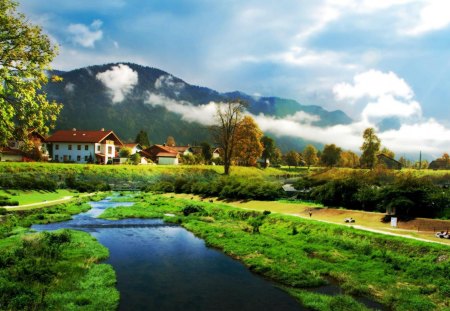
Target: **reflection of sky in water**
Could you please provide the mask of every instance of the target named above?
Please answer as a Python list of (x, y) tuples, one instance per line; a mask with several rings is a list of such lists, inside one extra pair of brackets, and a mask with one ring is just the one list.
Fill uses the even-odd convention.
[(53, 230), (61, 228), (71, 228), (89, 232), (110, 250), (110, 256), (107, 262), (111, 264), (116, 272), (118, 282), (117, 287), (121, 294), (120, 310), (258, 310), (302, 310), (294, 299), (265, 280), (252, 274), (243, 265), (220, 252), (206, 247), (204, 242), (182, 227), (166, 224), (161, 219), (127, 219), (112, 221), (97, 218), (105, 209), (120, 206), (129, 206), (134, 203), (114, 202), (105, 200), (90, 203), (93, 208), (89, 211), (75, 216), (69, 221), (45, 225), (33, 225), (34, 230)]

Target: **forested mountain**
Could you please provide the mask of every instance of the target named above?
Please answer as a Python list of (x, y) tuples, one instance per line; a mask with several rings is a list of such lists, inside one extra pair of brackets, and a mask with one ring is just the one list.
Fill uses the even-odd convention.
[[(50, 98), (62, 103), (64, 107), (57, 123), (57, 129), (97, 129), (102, 128), (114, 130), (124, 141), (132, 141), (141, 129), (147, 132), (152, 143), (163, 143), (168, 135), (173, 136), (178, 144), (194, 144), (204, 141), (211, 141), (207, 127), (196, 122), (189, 122), (182, 118), (182, 114), (174, 112), (163, 105), (152, 105), (150, 94), (155, 94), (174, 103), (182, 103), (189, 106), (205, 105), (212, 101), (218, 102), (237, 98), (245, 100), (249, 103), (249, 112), (256, 115), (261, 113), (282, 118), (300, 111), (321, 117), (312, 124), (320, 126), (326, 126), (338, 124), (347, 124), (352, 121), (346, 114), (339, 110), (330, 112), (318, 106), (302, 105), (294, 100), (284, 99), (276, 97), (253, 97), (241, 92), (220, 93), (208, 88), (191, 85), (176, 77), (161, 70), (129, 63), (92, 66), (66, 72), (57, 71), (53, 72), (63, 78), (63, 82), (47, 84), (45, 90)], [(274, 137), (282, 150), (295, 149), (302, 149), (307, 142), (297, 139), (285, 137)]]

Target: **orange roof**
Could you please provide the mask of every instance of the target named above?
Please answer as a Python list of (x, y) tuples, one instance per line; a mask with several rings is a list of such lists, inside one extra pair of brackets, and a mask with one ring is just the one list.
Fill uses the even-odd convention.
[(175, 153), (169, 152), (171, 153), (165, 152), (160, 152), (155, 155), (158, 157), (171, 157), (175, 158), (177, 157), (177, 153)]
[(48, 142), (69, 142), (92, 143), (98, 143), (102, 141), (110, 136), (110, 139), (121, 145), (123, 144), (118, 137), (114, 133), (112, 130), (105, 131), (101, 130), (94, 131), (74, 130), (61, 130), (56, 132), (45, 140)]

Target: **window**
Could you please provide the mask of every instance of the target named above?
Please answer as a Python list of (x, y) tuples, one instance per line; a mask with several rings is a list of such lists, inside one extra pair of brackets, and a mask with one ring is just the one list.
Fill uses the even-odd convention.
[[(81, 156), (79, 155), (77, 155), (77, 162), (81, 161)], [(80, 145), (80, 147), (81, 147), (81, 146)]]
[(72, 145), (69, 144), (68, 146), (68, 150), (72, 150)]
[(89, 158), (86, 154), (84, 157), (84, 161), (87, 162)]
[(81, 145), (77, 145), (77, 150), (81, 150)]
[(71, 155), (69, 155), (68, 158), (69, 161), (71, 161)]
[(97, 152), (100, 152), (101, 146), (99, 145), (97, 145)]
[(55, 144), (55, 150), (59, 150), (59, 144)]
[(55, 161), (58, 161), (59, 160), (59, 156), (57, 155), (55, 155), (54, 158)]
[(108, 153), (110, 154), (114, 153), (112, 151), (112, 146), (108, 146)]
[(89, 147), (88, 145), (85, 145), (85, 149), (86, 151), (90, 148)]

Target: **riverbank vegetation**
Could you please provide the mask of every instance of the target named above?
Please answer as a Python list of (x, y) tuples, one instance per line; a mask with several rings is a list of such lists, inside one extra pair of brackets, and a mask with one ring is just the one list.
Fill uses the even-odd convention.
[(70, 219), (72, 215), (87, 211), (90, 207), (86, 200), (98, 200), (106, 196), (103, 194), (88, 198), (78, 198), (77, 201), (45, 208), (22, 211), (10, 211), (6, 210), (0, 218), (0, 310), (7, 310), (113, 310), (117, 308), (119, 298), (119, 294), (115, 287), (116, 280), (115, 273), (111, 266), (97, 263), (108, 257), (108, 250), (99, 243), (87, 233), (70, 230), (64, 230), (51, 233), (29, 233), (29, 227), (33, 224), (55, 222)]
[[(230, 176), (223, 176), (221, 167), (200, 165), (194, 166), (109, 166), (66, 164), (32, 163), (0, 163), (0, 187), (7, 189), (31, 189), (53, 191), (60, 189), (74, 189), (81, 192), (90, 192), (111, 189), (141, 189), (145, 191), (185, 193), (230, 200), (264, 200), (299, 199), (313, 202), (332, 207), (343, 207), (348, 209), (385, 212), (390, 211), (404, 220), (420, 217), (450, 219), (450, 175), (444, 171), (398, 171), (376, 168), (372, 170), (327, 168), (310, 170), (304, 169), (289, 173), (276, 168), (261, 169), (246, 167), (234, 167)], [(286, 193), (281, 186), (287, 182), (293, 184), (297, 192)]]
[[(450, 283), (447, 277), (450, 273), (450, 258), (447, 247), (362, 231), (351, 228), (321, 223), (289, 216), (276, 215), (262, 212), (243, 210), (224, 205), (170, 198), (147, 194), (132, 207), (120, 207), (106, 210), (101, 217), (114, 219), (133, 217), (161, 217), (169, 221), (179, 223), (206, 241), (208, 245), (219, 248), (229, 255), (242, 261), (253, 271), (276, 281), (292, 294), (303, 304), (313, 310), (336, 310), (333, 305), (343, 306), (338, 310), (360, 310), (361, 306), (355, 297), (368, 297), (393, 310), (443, 310), (450, 307), (447, 299), (450, 292)], [(310, 289), (319, 288), (329, 283), (338, 284), (344, 294), (332, 297), (311, 293)], [(164, 215), (170, 213), (176, 217)]]

